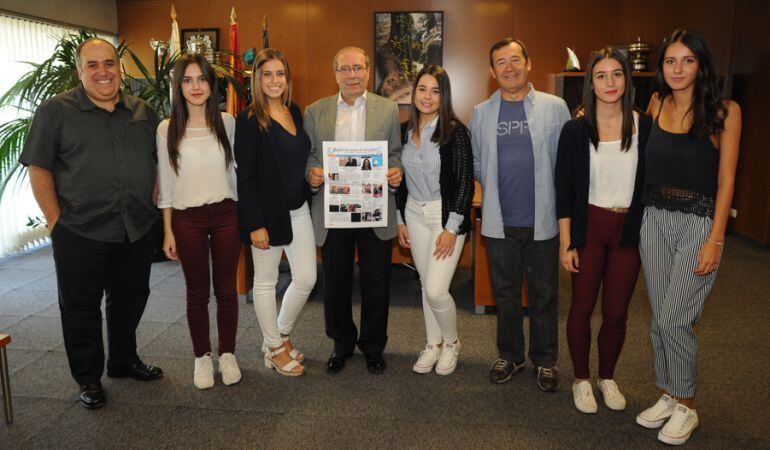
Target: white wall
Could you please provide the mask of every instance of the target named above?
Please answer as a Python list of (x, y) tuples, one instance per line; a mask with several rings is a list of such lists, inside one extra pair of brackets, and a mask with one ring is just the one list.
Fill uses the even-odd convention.
[(107, 32), (111, 34), (117, 34), (118, 26), (116, 0), (0, 0), (0, 9), (13, 13), (41, 18), (57, 22), (65, 23)]

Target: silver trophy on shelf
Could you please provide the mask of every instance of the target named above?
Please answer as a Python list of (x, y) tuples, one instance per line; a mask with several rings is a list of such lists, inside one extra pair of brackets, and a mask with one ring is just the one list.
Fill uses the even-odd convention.
[(167, 41), (159, 41), (161, 40), (150, 39), (150, 47), (160, 55), (163, 55), (167, 51), (169, 46), (169, 42)]
[(628, 52), (633, 72), (643, 72), (647, 71), (647, 56), (652, 48), (648, 43), (644, 42), (641, 36), (637, 36), (636, 40), (632, 44), (628, 45)]

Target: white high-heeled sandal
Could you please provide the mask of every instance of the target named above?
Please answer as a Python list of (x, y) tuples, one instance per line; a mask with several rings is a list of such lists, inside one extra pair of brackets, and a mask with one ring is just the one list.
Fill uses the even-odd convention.
[(305, 356), (302, 352), (295, 348), (288, 335), (281, 335), (282, 342), (284, 343), (284, 347), (287, 342), (291, 342), (292, 348), (289, 352), (289, 356), (293, 359), (301, 363), (305, 360)]
[(274, 360), (273, 358), (281, 353), (286, 352), (286, 348), (282, 346), (274, 350), (269, 349), (264, 355), (265, 368), (274, 369), (280, 374), (286, 376), (301, 376), (304, 372), (304, 367), (297, 360), (293, 359), (288, 363), (283, 366), (279, 366)]

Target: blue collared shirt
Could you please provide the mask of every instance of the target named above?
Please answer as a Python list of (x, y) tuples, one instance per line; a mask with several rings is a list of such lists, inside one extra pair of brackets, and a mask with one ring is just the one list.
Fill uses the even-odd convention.
[[(558, 228), (555, 207), (554, 171), (559, 137), (562, 127), (571, 117), (565, 101), (559, 97), (538, 91), (529, 82), (529, 92), (524, 100), (524, 107), (529, 124), (534, 156), (535, 194), (535, 207), (534, 240), (546, 240), (558, 235)], [(474, 107), (470, 125), (474, 162), (474, 173), (482, 187), (482, 235), (494, 238), (504, 238), (504, 231), (498, 187), (497, 132), (501, 95), (499, 89), (486, 101)]]

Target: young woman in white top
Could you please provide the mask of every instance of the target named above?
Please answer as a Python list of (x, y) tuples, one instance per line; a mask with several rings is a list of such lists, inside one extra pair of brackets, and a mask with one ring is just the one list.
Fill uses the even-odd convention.
[(590, 381), (589, 359), (591, 343), (591, 319), (600, 286), (603, 286), (602, 305), (602, 324), (598, 336), (599, 372), (597, 384), (607, 406), (614, 410), (625, 410), (626, 401), (614, 380), (614, 370), (625, 339), (628, 306), (639, 274), (640, 260), (638, 247), (643, 207), (641, 200), (644, 176), (644, 150), (651, 126), (650, 118), (634, 111), (632, 77), (628, 61), (618, 50), (606, 48), (599, 51), (588, 64), (584, 83), (583, 116), (567, 122), (561, 131), (556, 164), (557, 212), (560, 231), (560, 258), (562, 266), (572, 275), (573, 294), (567, 325), (567, 336), (575, 374), (573, 395), (576, 408), (583, 413), (595, 413), (598, 409)]
[(158, 206), (163, 210), (164, 226), (164, 252), (171, 259), (181, 261), (187, 288), (187, 316), (194, 352), (194, 385), (202, 390), (214, 386), (214, 371), (209, 334), (208, 308), (210, 288), (209, 259), (212, 263), (213, 284), (217, 305), (218, 361), (223, 383), (227, 385), (237, 383), (242, 377), (234, 355), (238, 315), (236, 275), (240, 245), (238, 229), (236, 177), (232, 149), (235, 121), (231, 115), (219, 112), (216, 92), (217, 80), (214, 71), (202, 55), (183, 55), (174, 67), (172, 111), (170, 118), (160, 124), (157, 131), (159, 186)]

